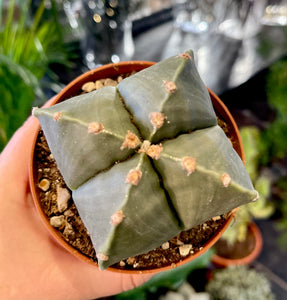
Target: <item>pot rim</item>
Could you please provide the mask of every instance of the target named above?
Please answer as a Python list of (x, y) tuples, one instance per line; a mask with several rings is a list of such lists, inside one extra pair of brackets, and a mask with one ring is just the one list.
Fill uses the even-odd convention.
[[(147, 61), (128, 61), (126, 62), (112, 63), (104, 65), (92, 70), (86, 72), (77, 77), (68, 84), (55, 96), (47, 103), (43, 106), (51, 106), (59, 102), (72, 97), (71, 91), (80, 90), (83, 84), (88, 81), (111, 77), (115, 77), (121, 74), (131, 72), (131, 70), (138, 71), (151, 66), (155, 64), (155, 62)], [(59, 231), (50, 225), (49, 219), (42, 209), (40, 201), (38, 199), (38, 193), (39, 189), (36, 179), (36, 171), (34, 156), (37, 139), (40, 127), (40, 124), (35, 130), (33, 143), (31, 148), (31, 152), (29, 166), (29, 176), (30, 188), (34, 203), (43, 223), (55, 240), (71, 254), (75, 256), (79, 259), (92, 265), (98, 267), (97, 263), (82, 253), (64, 240)], [(225, 222), (219, 230), (203, 245), (202, 249), (195, 253), (184, 258), (178, 263), (154, 269), (138, 270), (129, 270), (110, 267), (107, 270), (118, 273), (137, 274), (157, 273), (175, 268), (191, 261), (198, 257), (212, 247), (215, 243), (222, 235), (229, 225), (233, 218), (237, 209), (236, 208), (230, 212)], [(229, 123), (238, 144), (235, 149), (245, 164), (245, 159), (243, 146), (237, 125), (228, 109), (225, 105), (214, 92), (207, 88), (211, 98), (215, 111), (220, 114), (224, 120)], [(107, 75), (97, 75), (104, 72), (110, 73)], [(127, 68), (130, 72), (126, 72)]]

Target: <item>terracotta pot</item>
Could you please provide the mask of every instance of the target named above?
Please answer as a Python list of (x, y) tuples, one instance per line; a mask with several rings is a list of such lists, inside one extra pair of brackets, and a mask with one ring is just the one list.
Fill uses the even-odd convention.
[[(115, 78), (121, 74), (128, 74), (134, 71), (139, 71), (154, 64), (154, 62), (140, 61), (132, 61), (130, 62), (122, 62), (115, 64), (111, 64), (105, 65), (85, 73), (78, 77), (69, 84), (57, 95), (49, 102), (49, 106), (70, 98), (79, 94), (84, 83), (90, 81), (94, 81), (105, 78)], [(58, 243), (71, 253), (82, 260), (94, 265), (97, 266), (95, 262), (91, 261), (88, 257), (81, 253), (66, 242), (58, 231), (50, 225), (50, 222), (47, 216), (42, 209), (39, 194), (37, 170), (35, 166), (35, 161), (34, 152), (38, 135), (38, 130), (35, 134), (34, 142), (32, 146), (30, 168), (30, 186), (35, 205), (46, 227), (54, 238), (58, 241)], [(237, 126), (233, 118), (228, 110), (221, 100), (211, 91), (208, 88), (216, 114), (229, 125), (229, 129), (230, 133), (233, 137), (234, 147), (241, 158), (244, 161), (243, 147)], [(193, 255), (188, 256), (175, 266), (179, 266), (188, 262), (198, 257), (206, 251), (219, 239), (230, 223), (234, 216), (235, 212), (234, 210), (229, 216), (219, 232), (217, 232), (204, 246), (201, 250)], [(166, 267), (149, 270), (121, 270), (113, 268), (108, 269), (116, 272), (139, 273), (155, 273), (170, 269), (171, 265)]]
[(218, 268), (222, 268), (227, 267), (233, 265), (247, 265), (253, 262), (259, 255), (262, 249), (263, 245), (263, 241), (261, 232), (257, 225), (253, 222), (248, 225), (248, 231), (253, 235), (254, 239), (254, 247), (250, 253), (246, 256), (241, 258), (234, 259), (228, 258), (226, 258), (215, 253), (212, 257), (212, 263)]

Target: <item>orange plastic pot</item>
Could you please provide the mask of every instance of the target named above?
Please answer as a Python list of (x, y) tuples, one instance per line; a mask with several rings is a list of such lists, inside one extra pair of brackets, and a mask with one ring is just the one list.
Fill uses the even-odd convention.
[(224, 268), (233, 265), (248, 265), (252, 263), (258, 257), (261, 252), (263, 245), (263, 241), (261, 232), (257, 225), (253, 222), (248, 225), (248, 229), (251, 234), (253, 235), (254, 239), (254, 247), (250, 253), (246, 256), (241, 258), (234, 259), (228, 258), (226, 258), (217, 254), (214, 254), (211, 259), (213, 264), (218, 268)]
[[(145, 68), (152, 66), (155, 62), (141, 61), (131, 61), (129, 62), (122, 62), (115, 64), (108, 64), (87, 72), (78, 77), (69, 84), (57, 95), (49, 103), (50, 106), (77, 95), (81, 92), (81, 87), (87, 82), (105, 78), (115, 78), (119, 75), (124, 74), (129, 74), (135, 71), (139, 71)], [(66, 242), (55, 228), (51, 226), (48, 218), (42, 208), (39, 194), (37, 170), (35, 162), (35, 149), (38, 132), (37, 130), (31, 152), (30, 171), (30, 186), (35, 205), (39, 213), (44, 224), (51, 234), (57, 241), (62, 246), (69, 252), (84, 261), (95, 266), (98, 264), (93, 261)], [(244, 162), (244, 154), (241, 140), (237, 126), (233, 118), (228, 110), (221, 100), (211, 91), (208, 88), (215, 111), (218, 117), (225, 121), (229, 127), (229, 132), (232, 137), (235, 149)], [(210, 248), (219, 239), (230, 223), (234, 216), (235, 212), (233, 211), (227, 219), (225, 223), (217, 233), (203, 246), (201, 250), (196, 253), (185, 258), (180, 262), (176, 266), (182, 265), (198, 257)], [(156, 273), (176, 267), (173, 265), (156, 269), (146, 270), (121, 270), (111, 267), (108, 269), (116, 272), (137, 273)]]

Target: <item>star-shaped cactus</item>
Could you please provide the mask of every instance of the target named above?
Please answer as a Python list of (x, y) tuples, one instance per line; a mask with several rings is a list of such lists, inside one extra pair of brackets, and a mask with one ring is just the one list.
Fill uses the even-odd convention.
[(150, 251), (178, 234), (210, 219), (256, 199), (257, 195), (241, 160), (217, 122), (208, 91), (200, 78), (194, 63), (192, 50), (183, 54), (172, 57), (139, 72), (121, 81), (117, 87), (105, 87), (87, 94), (81, 95), (44, 109), (34, 109), (33, 114), (39, 119), (49, 146), (67, 185), (72, 191), (73, 198), (82, 220), (88, 231), (96, 251), (100, 269), (105, 269), (109, 266), (123, 259)]

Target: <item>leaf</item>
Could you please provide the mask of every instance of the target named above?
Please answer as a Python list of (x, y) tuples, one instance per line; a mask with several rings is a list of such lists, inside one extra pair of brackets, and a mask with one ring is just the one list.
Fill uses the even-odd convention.
[(274, 205), (272, 202), (268, 202), (268, 197), (270, 196), (271, 190), (271, 180), (265, 176), (261, 176), (256, 180), (254, 185), (260, 196), (258, 200), (254, 203), (250, 203), (248, 204), (248, 208), (250, 211), (253, 217), (257, 219), (265, 219), (269, 217), (274, 213), (275, 209)]
[(255, 179), (258, 175), (258, 167), (260, 154), (259, 150), (260, 138), (260, 133), (259, 129), (254, 126), (247, 126), (240, 129), (240, 135), (242, 140), (244, 151), (245, 151), (246, 169), (248, 173), (252, 180), (256, 180)]

